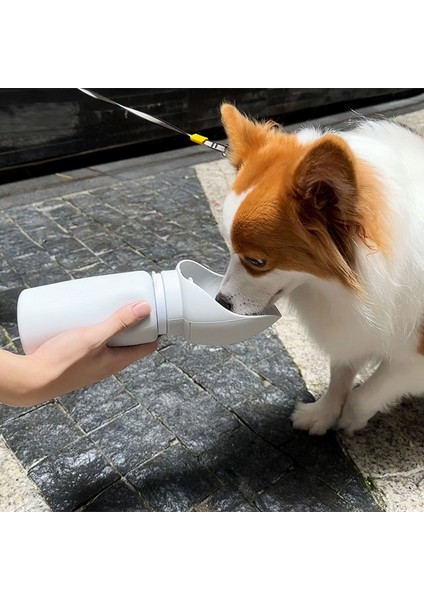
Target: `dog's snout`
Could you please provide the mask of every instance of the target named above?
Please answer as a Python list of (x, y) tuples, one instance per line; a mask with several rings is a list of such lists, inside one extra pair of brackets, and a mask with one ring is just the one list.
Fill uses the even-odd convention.
[(215, 300), (225, 308), (230, 311), (234, 310), (233, 309), (233, 305), (223, 294), (219, 293), (218, 293), (215, 298)]

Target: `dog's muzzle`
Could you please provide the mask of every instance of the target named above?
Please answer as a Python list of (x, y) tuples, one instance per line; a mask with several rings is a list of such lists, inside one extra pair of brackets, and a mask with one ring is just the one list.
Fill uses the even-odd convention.
[(218, 293), (215, 298), (216, 301), (220, 304), (226, 309), (230, 311), (233, 311), (233, 305), (225, 296), (220, 293)]

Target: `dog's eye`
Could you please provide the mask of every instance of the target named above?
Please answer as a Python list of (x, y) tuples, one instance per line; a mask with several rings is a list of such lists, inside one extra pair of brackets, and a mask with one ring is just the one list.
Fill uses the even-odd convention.
[(256, 267), (263, 267), (265, 266), (267, 261), (264, 259), (257, 259), (249, 257), (245, 257), (245, 260), (252, 265)]

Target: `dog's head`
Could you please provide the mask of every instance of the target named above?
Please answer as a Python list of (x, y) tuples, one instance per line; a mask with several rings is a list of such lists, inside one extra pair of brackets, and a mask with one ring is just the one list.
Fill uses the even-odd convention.
[(216, 299), (229, 309), (242, 314), (255, 314), (312, 278), (338, 279), (345, 285), (355, 289), (357, 285), (355, 274), (355, 235), (364, 236), (363, 221), (357, 202), (357, 181), (355, 159), (347, 143), (340, 137), (331, 133), (321, 135), (311, 130), (308, 134), (289, 134), (271, 123), (260, 123), (249, 120), (232, 105), (224, 104), (220, 109), (229, 144), (229, 157), (237, 171), (236, 178), (223, 206), (223, 232), (230, 244), (232, 256)]

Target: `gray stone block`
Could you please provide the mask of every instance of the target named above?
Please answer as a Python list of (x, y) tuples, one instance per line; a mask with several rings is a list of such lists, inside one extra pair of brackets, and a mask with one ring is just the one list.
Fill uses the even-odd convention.
[(190, 396), (182, 390), (171, 386), (159, 392), (149, 405), (150, 410), (159, 417), (162, 422), (171, 430), (182, 443), (194, 453), (198, 454), (212, 448), (219, 442), (220, 438), (239, 427), (239, 422), (235, 416), (207, 394), (200, 392), (195, 395), (189, 389)]
[(177, 444), (172, 446), (137, 469), (129, 473), (127, 477), (132, 484), (156, 511), (186, 511), (202, 501), (218, 487), (219, 483), (207, 469), (203, 466), (186, 450)]
[(254, 501), (256, 506), (262, 511), (279, 512), (350, 512), (354, 508), (349, 504), (330, 487), (304, 469), (298, 467), (292, 469), (262, 493), (255, 497)]
[(168, 446), (175, 436), (142, 407), (138, 406), (111, 421), (100, 428), (90, 433), (90, 438), (101, 450), (115, 468), (124, 474), (152, 457)]
[(220, 402), (224, 405), (230, 407), (255, 396), (263, 391), (264, 387), (260, 378), (243, 364), (233, 359), (231, 359), (224, 364), (219, 366), (215, 369), (201, 372), (195, 375), (194, 379), (198, 383), (214, 396)]
[(276, 447), (280, 447), (287, 443), (293, 436), (293, 425), (290, 419), (294, 406), (294, 398), (286, 394), (274, 386), (270, 386), (261, 393), (253, 398), (243, 401), (233, 407), (235, 414), (251, 429), (262, 438)]
[(248, 501), (238, 489), (232, 489), (230, 485), (226, 485), (194, 509), (198, 512), (257, 512), (258, 510), (252, 503)]
[(102, 492), (93, 500), (83, 507), (83, 512), (147, 512), (151, 510), (146, 501), (142, 498), (138, 492), (133, 489), (123, 480), (119, 480)]
[(294, 462), (287, 455), (267, 443), (242, 424), (239, 428), (220, 438), (218, 442), (199, 457), (202, 463), (223, 482), (225, 486), (238, 484), (240, 490), (246, 498), (251, 498), (257, 493), (267, 488), (290, 468)]
[(53, 511), (73, 511), (84, 505), (119, 478), (119, 474), (106, 461), (95, 445), (86, 438), (83, 438), (48, 458), (30, 470), (29, 475), (39, 489)]
[(217, 368), (228, 360), (230, 356), (228, 352), (224, 348), (216, 347), (211, 347), (193, 344), (182, 339), (174, 338), (174, 341), (163, 350), (161, 352), (163, 357), (174, 364), (187, 374), (192, 376), (200, 372), (204, 372), (208, 370)]
[(306, 432), (293, 431), (292, 438), (284, 448), (285, 452), (292, 457), (295, 462), (336, 491), (346, 502), (355, 506), (356, 510), (369, 511), (380, 511), (379, 507), (372, 497), (363, 478), (349, 458), (340, 447), (335, 433), (330, 432), (324, 436), (309, 436)]
[(119, 382), (114, 377), (110, 377), (92, 386), (87, 387), (82, 390), (77, 390), (60, 398), (60, 402), (72, 418), (87, 432), (99, 427), (115, 417), (135, 407), (138, 403), (131, 395), (127, 393)]
[(65, 413), (60, 406), (54, 403), (50, 403), (24, 414), (17, 419), (6, 422), (1, 428), (1, 432), (9, 446), (24, 465), (28, 468), (50, 455), (55, 454), (67, 445), (75, 441), (82, 436), (82, 432), (77, 428), (75, 424)]

